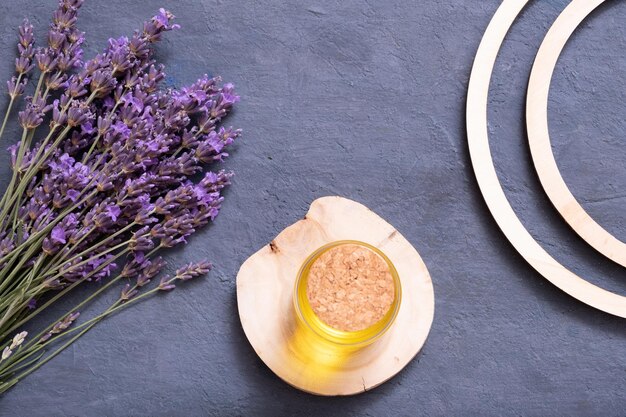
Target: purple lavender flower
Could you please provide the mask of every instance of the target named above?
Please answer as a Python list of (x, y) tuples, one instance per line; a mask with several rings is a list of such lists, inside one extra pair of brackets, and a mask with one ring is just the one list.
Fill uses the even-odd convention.
[(16, 71), (22, 79), (18, 85), (16, 76), (9, 82), (8, 87), (9, 95), (14, 98), (22, 94), (27, 80), (25, 75), (30, 72), (34, 65), (32, 64), (34, 53), (34, 40), (33, 27), (26, 18), (23, 23), (19, 28), (18, 47), (19, 54), (15, 62), (15, 67)]
[(16, 59), (15, 64), (16, 71), (20, 74), (24, 74), (30, 71), (33, 67), (29, 59), (22, 57), (20, 57)]
[(90, 122), (93, 118), (93, 114), (89, 110), (88, 106), (82, 106), (78, 105), (76, 106), (72, 106), (67, 112), (67, 118), (66, 123), (71, 127), (76, 127)]
[(32, 58), (33, 53), (32, 48), (34, 44), (34, 36), (33, 27), (30, 23), (28, 19), (24, 19), (23, 23), (19, 26), (18, 30), (19, 34), (19, 39), (18, 48), (21, 57), (26, 56)]
[(65, 244), (66, 242), (66, 233), (62, 225), (57, 225), (52, 229), (51, 233), (51, 237), (50, 239), (52, 243), (56, 243)]
[(116, 40), (112, 39), (109, 40), (112, 71), (113, 76), (123, 74), (132, 67), (131, 54), (128, 37), (122, 37)]
[(158, 286), (158, 289), (164, 291), (170, 291), (172, 290), (176, 287), (174, 283), (175, 279), (169, 278), (162, 278)]
[(127, 283), (122, 290), (120, 297), (121, 301), (128, 301), (138, 293), (138, 290), (132, 288), (130, 284)]
[[(34, 50), (32, 28), (26, 21), (20, 29), (19, 56), (16, 65), (17, 75), (7, 84), (12, 98), (23, 93), (25, 77), (35, 62), (42, 73), (35, 99), (29, 99), (19, 117), (21, 125), (31, 132), (50, 118), (49, 134), (28, 135), (10, 151), (17, 184), (24, 193), (9, 201), (9, 216), (0, 225), (0, 262), (2, 269), (19, 277), (35, 266), (39, 268), (37, 277), (17, 313), (24, 313), (30, 300), (38, 299), (46, 293), (88, 281), (131, 279), (120, 294), (121, 302), (132, 301), (139, 291), (173, 290), (177, 281), (186, 281), (207, 273), (212, 265), (204, 261), (178, 269), (175, 275), (150, 285), (166, 264), (159, 255), (162, 250), (184, 243), (199, 229), (215, 219), (221, 208), (224, 188), (230, 183), (231, 174), (224, 171), (207, 172), (203, 177), (195, 177), (210, 164), (225, 159), (233, 142), (241, 135), (240, 130), (219, 127), (239, 99), (231, 83), (222, 86), (219, 78), (202, 77), (190, 86), (174, 89), (163, 89), (164, 67), (154, 61), (151, 44), (159, 40), (165, 32), (178, 28), (171, 13), (163, 9), (132, 36), (112, 39), (101, 53), (83, 62), (83, 33), (76, 29), (77, 14), (83, 0), (60, 0), (44, 47)], [(78, 316), (72, 314), (55, 324), (42, 339), (42, 343), (67, 329)], [(32, 255), (22, 261), (21, 256), (5, 256), (25, 246)], [(117, 264), (125, 260), (124, 267), (111, 278)]]
[(67, 236), (78, 224), (78, 216), (74, 213), (72, 213), (62, 219), (51, 231), (49, 236), (44, 239), (42, 246), (44, 252), (48, 255), (56, 254), (61, 248), (61, 246), (67, 243)]
[[(50, 76), (45, 79), (45, 83), (47, 90), (54, 91), (59, 89), (66, 83), (67, 79), (67, 75), (60, 72)], [(63, 65), (59, 61), (59, 68), (63, 71), (67, 71), (62, 68)]]
[(148, 225), (156, 222), (159, 220), (152, 215), (155, 211), (156, 205), (152, 204), (146, 202), (141, 205), (134, 218), (134, 222), (139, 225)]
[(67, 85), (66, 94), (70, 97), (75, 98), (79, 98), (87, 94), (87, 89), (88, 83), (92, 80), (88, 77), (82, 78), (75, 75), (70, 77), (66, 84)]
[(134, 252), (144, 252), (152, 250), (155, 247), (154, 242), (149, 232), (150, 228), (147, 226), (145, 226), (140, 229), (134, 233), (129, 241), (129, 249)]
[(38, 343), (43, 343), (50, 339), (53, 335), (61, 333), (66, 330), (77, 320), (80, 315), (80, 312), (74, 312), (69, 314), (63, 319), (55, 324), (52, 329), (41, 337)]
[(197, 263), (191, 263), (188, 265), (177, 270), (176, 273), (176, 277), (182, 281), (186, 281), (199, 276), (206, 275), (213, 267), (211, 263), (207, 261), (201, 261)]
[(13, 237), (9, 236), (5, 236), (1, 241), (0, 239), (0, 256), (3, 256), (7, 254), (15, 248), (15, 245)]
[(94, 227), (102, 232), (110, 231), (118, 222), (118, 217), (122, 210), (114, 203), (107, 199), (93, 205), (95, 206), (86, 214), (82, 224), (87, 227), (93, 225)]
[(223, 161), (229, 154), (223, 150), (233, 143), (236, 138), (240, 136), (241, 130), (234, 130), (231, 128), (227, 129), (221, 128), (219, 132), (213, 131), (206, 135), (202, 141), (198, 143), (195, 153), (196, 158), (205, 163), (210, 163), (216, 161)]
[(111, 93), (117, 84), (117, 82), (113, 75), (110, 71), (102, 70), (96, 70), (92, 76), (90, 86), (92, 93), (98, 98), (102, 98)]
[(156, 276), (160, 273), (166, 264), (164, 260), (160, 257), (158, 257), (152, 261), (147, 261), (144, 265), (143, 269), (137, 276), (137, 281), (136, 283), (138, 287), (142, 287), (146, 285)]
[(18, 117), (20, 125), (26, 130), (33, 129), (39, 126), (43, 121), (43, 114), (34, 106), (28, 106), (26, 109), (20, 112)]
[(41, 72), (45, 74), (53, 71), (56, 67), (58, 59), (50, 49), (46, 48), (41, 50), (35, 54), (35, 58), (37, 62), (38, 67)]
[(69, 2), (61, 1), (59, 9), (56, 10), (53, 15), (52, 24), (53, 27), (63, 30), (68, 30), (75, 24), (77, 19), (75, 7), (69, 6)]
[(170, 291), (176, 288), (174, 283), (176, 280), (187, 281), (200, 276), (205, 275), (212, 269), (212, 263), (205, 261), (201, 261), (199, 262), (190, 264), (177, 270), (175, 276), (171, 278), (166, 277), (162, 278), (157, 288), (163, 291)]
[(80, 66), (83, 53), (82, 44), (84, 41), (84, 34), (76, 29), (77, 14), (79, 9), (82, 5), (82, 0), (61, 0), (57, 9), (53, 14), (52, 24), (48, 34), (48, 47), (39, 51), (37, 55), (38, 64), (43, 73), (47, 73), (56, 69), (58, 72), (56, 76), (48, 77), (46, 81), (46, 85), (53, 90), (60, 86), (65, 73)]
[(18, 82), (18, 78), (14, 76), (7, 82), (7, 87), (10, 98), (14, 99), (23, 94), (27, 81), (26, 79), (22, 79), (22, 80)]
[(145, 23), (143, 30), (142, 37), (151, 43), (160, 40), (161, 35), (163, 32), (181, 28), (179, 25), (171, 23), (175, 16), (170, 12), (162, 8), (159, 10), (159, 14), (153, 17), (151, 21)]
[(150, 259), (146, 259), (144, 252), (138, 251), (133, 252), (133, 258), (125, 264), (120, 274), (121, 277), (126, 278), (130, 278), (138, 275), (143, 273), (144, 269), (148, 267), (151, 263)]
[(66, 40), (65, 34), (54, 29), (49, 31), (48, 36), (48, 43), (49, 47), (53, 50), (61, 50)]

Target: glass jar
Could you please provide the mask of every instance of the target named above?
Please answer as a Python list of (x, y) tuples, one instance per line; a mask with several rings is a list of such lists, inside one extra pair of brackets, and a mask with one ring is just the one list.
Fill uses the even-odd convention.
[[(397, 272), (393, 264), (383, 252), (371, 245), (363, 242), (350, 240), (344, 240), (330, 243), (313, 252), (305, 261), (299, 271), (294, 290), (294, 304), (296, 316), (296, 333), (304, 342), (299, 344), (301, 348), (306, 349), (316, 356), (335, 356), (342, 353), (348, 354), (372, 344), (382, 336), (392, 325), (400, 308), (401, 300), (401, 283)], [(345, 331), (330, 326), (320, 319), (310, 304), (307, 292), (308, 278), (311, 267), (324, 253), (342, 245), (352, 245), (359, 246), (372, 252), (384, 260), (392, 277), (394, 285), (394, 298), (388, 310), (382, 318), (369, 327), (355, 331)]]

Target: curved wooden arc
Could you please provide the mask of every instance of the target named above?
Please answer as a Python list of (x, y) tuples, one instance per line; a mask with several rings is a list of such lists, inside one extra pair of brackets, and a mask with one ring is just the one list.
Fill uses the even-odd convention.
[[(466, 116), (469, 149), (474, 170), (481, 191), (492, 215), (507, 238), (528, 263), (549, 281), (575, 298), (591, 306), (611, 314), (626, 318), (626, 297), (606, 290), (594, 285), (570, 271), (562, 265), (542, 248), (520, 221), (507, 199), (497, 175), (490, 150), (487, 122), (488, 95), (491, 77), (497, 56), (505, 37), (516, 19), (529, 0), (504, 0), (496, 12), (484, 34), (476, 55), (469, 83)], [(571, 13), (571, 8), (580, 8), (585, 1), (574, 1), (566, 9), (567, 13)]]
[(599, 252), (620, 265), (626, 266), (626, 244), (616, 238), (595, 221), (583, 208), (568, 188), (558, 168), (551, 145), (548, 122), (548, 99), (551, 80), (559, 57), (565, 45), (575, 30), (588, 15), (606, 0), (576, 0), (558, 18), (548, 32), (540, 47), (533, 65), (529, 82), (526, 107), (528, 140), (534, 165), (542, 186), (555, 208), (576, 233)]

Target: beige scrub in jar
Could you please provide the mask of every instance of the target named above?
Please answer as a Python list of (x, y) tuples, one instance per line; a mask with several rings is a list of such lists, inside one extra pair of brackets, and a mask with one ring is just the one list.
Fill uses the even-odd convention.
[(294, 302), (298, 319), (301, 325), (316, 335), (321, 342), (333, 344), (339, 349), (352, 350), (367, 346), (382, 336), (391, 325), (397, 314), (401, 299), (400, 281), (394, 266), (388, 258), (378, 249), (364, 242), (352, 241), (337, 241), (324, 246), (313, 253), (305, 262), (301, 269), (296, 285)]

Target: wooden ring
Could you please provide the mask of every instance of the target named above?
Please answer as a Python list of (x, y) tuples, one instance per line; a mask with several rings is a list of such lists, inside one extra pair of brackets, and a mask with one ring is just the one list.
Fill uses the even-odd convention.
[[(548, 280), (565, 292), (577, 299), (593, 307), (611, 314), (626, 318), (626, 297), (609, 291), (592, 284), (564, 267), (541, 247), (520, 221), (507, 199), (496, 172), (490, 149), (487, 122), (488, 97), (491, 78), (497, 56), (505, 37), (518, 16), (530, 0), (504, 0), (496, 12), (485, 32), (478, 49), (472, 70), (468, 90), (466, 117), (469, 150), (476, 178), (489, 210), (500, 228), (510, 242), (529, 264)], [(563, 11), (568, 16), (572, 9), (584, 8), (588, 0), (579, 1), (575, 0)]]
[(626, 244), (616, 238), (595, 221), (591, 217), (578, 202), (567, 186), (558, 168), (552, 149), (548, 124), (548, 99), (551, 81), (556, 64), (565, 45), (578, 26), (591, 12), (606, 0), (587, 0), (572, 2), (581, 4), (566, 9), (549, 30), (538, 51), (531, 73), (528, 89), (526, 110), (528, 139), (533, 161), (542, 186), (555, 208), (576, 233), (599, 252), (615, 262), (626, 267)]

